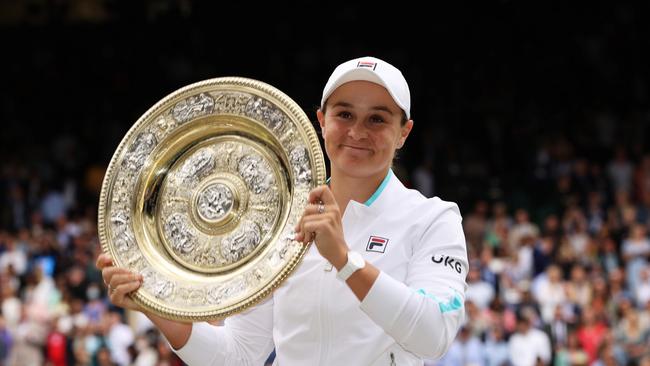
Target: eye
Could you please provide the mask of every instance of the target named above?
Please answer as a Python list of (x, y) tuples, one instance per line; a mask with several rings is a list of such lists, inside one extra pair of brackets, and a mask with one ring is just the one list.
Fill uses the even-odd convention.
[(346, 111), (341, 111), (337, 113), (337, 116), (344, 119), (349, 119), (353, 116), (352, 115), (350, 112)]
[(385, 120), (382, 116), (378, 115), (373, 115), (369, 118), (370, 122), (379, 124), (380, 123), (384, 123), (385, 121)]

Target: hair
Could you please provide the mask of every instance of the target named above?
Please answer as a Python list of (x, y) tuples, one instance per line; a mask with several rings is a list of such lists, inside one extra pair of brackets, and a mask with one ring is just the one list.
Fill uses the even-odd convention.
[[(400, 108), (401, 114), (401, 119), (400, 124), (402, 127), (405, 126), (405, 125), (408, 120), (406, 113), (403, 109)], [(326, 112), (327, 104), (328, 100), (326, 100), (322, 107), (317, 107), (317, 109), (320, 109), (323, 113), (324, 115)]]

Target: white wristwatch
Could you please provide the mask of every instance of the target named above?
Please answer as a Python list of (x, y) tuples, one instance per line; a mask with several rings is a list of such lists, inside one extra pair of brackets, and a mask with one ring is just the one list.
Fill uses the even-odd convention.
[(365, 261), (359, 252), (352, 251), (348, 251), (347, 256), (347, 263), (340, 269), (336, 275), (338, 279), (344, 282), (355, 272), (365, 267)]

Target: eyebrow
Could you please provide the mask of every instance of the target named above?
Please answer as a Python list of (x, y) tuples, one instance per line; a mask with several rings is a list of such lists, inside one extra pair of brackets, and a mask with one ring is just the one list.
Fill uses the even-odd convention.
[[(387, 107), (383, 105), (377, 105), (379, 106), (374, 106), (370, 108), (371, 110), (382, 111), (389, 113), (390, 115), (394, 115), (394, 112)], [(351, 104), (346, 102), (340, 101), (331, 106), (334, 107), (340, 107), (351, 108), (354, 106)]]

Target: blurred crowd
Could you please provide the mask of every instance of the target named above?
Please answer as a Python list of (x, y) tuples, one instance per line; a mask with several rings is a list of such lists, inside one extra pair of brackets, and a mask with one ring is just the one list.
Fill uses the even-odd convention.
[[(630, 365), (650, 366), (650, 154), (636, 154), (623, 148), (613, 149), (610, 158), (602, 162), (576, 154), (563, 138), (552, 143), (540, 145), (535, 164), (520, 174), (531, 176), (528, 194), (537, 198), (534, 205), (519, 205), (520, 201), (487, 198), (478, 199), (463, 214), (470, 265), (466, 306), (467, 320), (447, 355), (433, 365)], [(11, 160), (0, 163), (0, 362), (9, 365), (181, 365), (181, 361), (171, 352), (168, 344), (143, 316), (124, 312), (109, 305), (101, 275), (93, 264), (101, 249), (97, 238), (96, 207), (104, 167), (76, 165), (65, 158), (71, 143), (55, 143), (51, 161), (30, 162)], [(432, 195), (432, 188), (420, 185), (433, 182), (433, 169), (409, 170), (397, 162), (393, 170), (408, 184)]]
[(128, 314), (110, 304), (101, 274), (95, 267), (95, 260), (101, 251), (97, 233), (97, 194), (103, 173), (101, 168), (84, 168), (79, 179), (64, 173), (77, 171), (79, 167), (67, 170), (54, 159), (31, 166), (29, 161), (4, 161), (0, 165), (0, 365), (33, 366), (38, 365), (61, 366), (69, 365), (170, 366), (182, 364), (167, 343), (142, 314)]
[(440, 365), (532, 365), (539, 364), (572, 365), (650, 365), (650, 195), (650, 153), (630, 158), (624, 148), (616, 149), (610, 160), (603, 165), (583, 157), (567, 156), (558, 160), (556, 143), (548, 151), (540, 150), (536, 177), (540, 180), (537, 190), (531, 189), (529, 195), (541, 195), (549, 201), (533, 210), (521, 207), (510, 207), (502, 201), (477, 200), (472, 211), (464, 213), (464, 227), (471, 261), (469, 274), (466, 306), (467, 322)]

